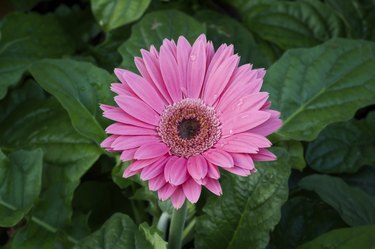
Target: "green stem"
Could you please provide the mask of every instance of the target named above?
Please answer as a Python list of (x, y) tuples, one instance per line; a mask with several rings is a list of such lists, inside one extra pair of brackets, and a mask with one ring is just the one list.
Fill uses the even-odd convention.
[(187, 210), (187, 202), (185, 202), (181, 208), (173, 211), (170, 228), (168, 245), (168, 249), (181, 249), (182, 241), (182, 235), (184, 227)]
[(169, 223), (170, 218), (168, 214), (169, 213), (163, 212), (157, 224), (157, 229), (161, 231), (163, 235), (163, 239), (166, 239), (167, 237), (167, 230)]

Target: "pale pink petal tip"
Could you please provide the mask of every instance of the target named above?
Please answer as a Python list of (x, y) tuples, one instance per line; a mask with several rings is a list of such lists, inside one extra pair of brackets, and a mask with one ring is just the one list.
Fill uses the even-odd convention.
[(256, 172), (254, 161), (276, 161), (276, 156), (268, 150), (273, 145), (266, 137), (281, 128), (282, 124), (279, 112), (271, 109), (268, 93), (261, 90), (266, 70), (262, 68), (254, 69), (251, 64), (240, 65), (240, 56), (234, 53), (234, 45), (223, 44), (215, 51), (213, 43), (207, 39), (205, 34), (201, 34), (192, 44), (181, 35), (176, 42), (165, 38), (159, 50), (151, 45), (148, 51), (141, 48), (141, 56), (133, 59), (140, 74), (118, 68), (113, 69), (119, 83), (112, 83), (110, 89), (118, 95), (114, 98), (116, 105), (112, 106), (104, 104), (100, 105), (104, 117), (115, 121), (105, 129), (109, 136), (101, 143), (101, 147), (110, 152), (120, 152), (122, 161), (133, 161), (123, 173), (123, 177), (129, 177), (139, 174), (141, 180), (148, 181), (148, 186), (151, 191), (156, 191), (160, 200), (170, 200), (175, 208), (180, 208), (186, 200), (195, 204), (201, 196), (202, 186), (217, 196), (224, 194), (219, 181), (223, 170), (244, 177)]

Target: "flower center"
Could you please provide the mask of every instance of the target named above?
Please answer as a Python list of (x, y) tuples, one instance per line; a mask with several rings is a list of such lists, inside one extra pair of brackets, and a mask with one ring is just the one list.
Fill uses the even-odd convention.
[(221, 125), (219, 120), (216, 115), (214, 108), (205, 105), (203, 101), (199, 99), (193, 99), (187, 98), (167, 107), (162, 114), (158, 128), (158, 132), (163, 142), (170, 147), (172, 154), (179, 156), (188, 157), (200, 154), (212, 147), (220, 138), (221, 134)]

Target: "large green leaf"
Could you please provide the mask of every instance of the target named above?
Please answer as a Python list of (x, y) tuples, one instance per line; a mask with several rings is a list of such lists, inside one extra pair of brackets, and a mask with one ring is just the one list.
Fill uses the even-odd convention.
[(210, 10), (202, 10), (197, 13), (195, 17), (207, 26), (207, 37), (214, 42), (216, 48), (224, 43), (233, 44), (236, 51), (241, 57), (241, 64), (250, 63), (255, 65), (255, 67), (263, 67), (271, 65), (276, 59), (276, 55), (274, 54), (267, 53), (263, 51), (263, 47), (258, 45), (253, 36), (242, 24), (229, 17)]
[(116, 213), (108, 220), (104, 224), (99, 230), (94, 233), (78, 243), (73, 249), (110, 249), (121, 248), (144, 249), (155, 248), (146, 240), (145, 235), (140, 232), (137, 227), (132, 220), (128, 216), (124, 214)]
[(276, 249), (295, 248), (303, 243), (311, 240), (333, 229), (344, 227), (346, 227), (346, 225), (334, 209), (319, 199), (319, 197), (314, 198), (302, 196), (297, 196), (289, 200), (283, 205), (281, 219), (279, 223), (271, 235), (271, 248)]
[(316, 239), (301, 246), (297, 249), (350, 249), (356, 248), (365, 249), (373, 249), (375, 244), (375, 226), (359, 226), (361, 227), (347, 228), (334, 230), (321, 236)]
[(344, 35), (344, 24), (337, 14), (332, 9), (316, 0), (304, 0), (294, 2), (282, 1), (278, 1), (267, 4), (261, 2), (258, 4), (254, 4), (244, 17), (244, 22), (250, 30), (258, 34), (263, 38), (272, 42), (285, 49), (299, 47), (310, 47), (318, 44), (333, 37)]
[(91, 7), (95, 17), (100, 25), (102, 26), (105, 31), (108, 31), (123, 25), (127, 24), (136, 20), (140, 18), (143, 14), (147, 8), (151, 1), (152, 0), (136, 0), (138, 1), (130, 0), (91, 0)]
[(339, 213), (342, 218), (348, 225), (353, 226), (375, 224), (375, 197), (369, 195), (362, 190), (356, 187), (352, 187), (346, 184), (341, 178), (324, 175), (311, 175), (302, 179), (299, 184), (302, 188), (316, 192), (322, 199), (324, 201), (333, 207)]
[(277, 161), (268, 163), (264, 163), (257, 165), (258, 172), (248, 177), (241, 177), (231, 174), (224, 174), (221, 181), (223, 190), (223, 196), (219, 197), (211, 195), (203, 209), (204, 215), (197, 218), (196, 232), (197, 234), (195, 242), (197, 249), (214, 248), (219, 249), (250, 248), (254, 249), (261, 248), (265, 248), (269, 240), (269, 233), (278, 222), (280, 218), (280, 209), (282, 204), (286, 201), (288, 189), (287, 184), (290, 168), (288, 161), (288, 157), (284, 150), (279, 150), (285, 153), (277, 153), (279, 157)]
[(308, 145), (306, 153), (306, 158), (310, 167), (317, 171), (327, 173), (352, 173), (357, 171), (361, 167), (365, 165), (375, 165), (375, 112), (369, 114), (365, 120), (353, 120), (350, 122), (343, 122), (330, 125), (319, 134), (318, 138)]
[(56, 18), (51, 15), (26, 14), (16, 13), (6, 17), (3, 22), (0, 29), (1, 34), (0, 45), (0, 100), (6, 95), (8, 87), (16, 84), (21, 78), (23, 74), (31, 63), (41, 58), (48, 57), (59, 57), (63, 55), (72, 53), (74, 49), (72, 40), (66, 34)]
[(295, 169), (301, 171), (305, 168), (306, 164), (304, 157), (304, 148), (302, 143), (298, 141), (288, 140), (290, 141), (283, 141), (277, 144), (277, 146), (285, 148), (288, 152), (290, 166)]
[(99, 109), (99, 103), (109, 103), (113, 102), (109, 86), (113, 79), (108, 72), (89, 63), (85, 62), (80, 62), (68, 59), (46, 59), (33, 64), (30, 68), (30, 72), (37, 82), (48, 92), (55, 96), (68, 112), (74, 127), (77, 131), (98, 143), (100, 143), (106, 136), (99, 122), (101, 120), (101, 112)]
[(358, 108), (375, 103), (375, 58), (375, 43), (366, 41), (343, 39), (334, 39), (314, 48), (289, 50), (269, 69), (265, 79), (264, 90), (270, 93), (270, 98), (275, 108), (280, 111), (284, 124), (278, 133), (282, 139), (307, 140), (313, 140), (324, 127), (331, 123), (350, 119)]
[(11, 153), (7, 156), (0, 151), (0, 226), (5, 227), (10, 227), (16, 225), (29, 211), (37, 200), (41, 190), (42, 174), (42, 162), (43, 154), (40, 149), (27, 151), (25, 150), (19, 150)]
[(42, 183), (42, 192), (39, 200), (32, 210), (33, 219), (51, 231), (56, 231), (70, 223), (72, 214), (71, 204), (74, 191), (78, 184), (82, 175), (88, 170), (101, 154), (102, 150), (88, 139), (82, 136), (75, 131), (71, 125), (69, 118), (67, 114), (54, 99), (47, 102), (31, 102), (27, 101), (17, 106), (17, 112), (12, 112), (6, 119), (7, 122), (0, 123), (0, 145), (9, 148), (33, 148), (38, 147), (42, 149), (44, 153), (44, 163)]
[(132, 71), (136, 71), (136, 69), (133, 61), (135, 56), (140, 56), (140, 49), (148, 49), (153, 44), (157, 49), (162, 43), (163, 39), (167, 38), (177, 40), (180, 35), (184, 36), (191, 42), (201, 34), (205, 32), (205, 27), (191, 17), (181, 12), (174, 10), (165, 10), (161, 11), (153, 12), (144, 16), (139, 22), (132, 27), (132, 33), (130, 37), (119, 49), (119, 51), (123, 58), (122, 66)]
[(347, 174), (343, 176), (343, 179), (350, 185), (359, 187), (369, 194), (375, 196), (375, 167), (371, 166), (365, 166), (360, 169), (357, 173), (353, 174)]

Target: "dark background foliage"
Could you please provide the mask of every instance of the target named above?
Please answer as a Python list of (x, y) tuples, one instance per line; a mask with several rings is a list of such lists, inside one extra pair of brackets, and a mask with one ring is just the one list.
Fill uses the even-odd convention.
[[(112, 68), (121, 67), (136, 71), (132, 58), (140, 55), (140, 48), (148, 49), (150, 45), (160, 46), (163, 38), (177, 39), (180, 34), (192, 41), (203, 32), (218, 46), (223, 43), (233, 43), (243, 62), (267, 69), (263, 90), (269, 92), (274, 109), (281, 111), (284, 125), (271, 139), (279, 159), (274, 162), (257, 164), (258, 173), (245, 178), (222, 173), (223, 196), (218, 198), (205, 191), (197, 205), (191, 205), (184, 233), (184, 248), (315, 249), (374, 248), (375, 238), (375, 0), (303, 0), (299, 1), (265, 0), (77, 0), (1, 0), (0, 8), (0, 248), (10, 249), (95, 248), (166, 248), (168, 217), (171, 213), (170, 202), (161, 203), (136, 176), (125, 180), (121, 176), (128, 163), (120, 162), (118, 155), (105, 153), (98, 144), (105, 138), (104, 128), (110, 123), (101, 116), (98, 103), (113, 103), (109, 86), (115, 79)], [(167, 221), (165, 226), (160, 225), (160, 216)]]

